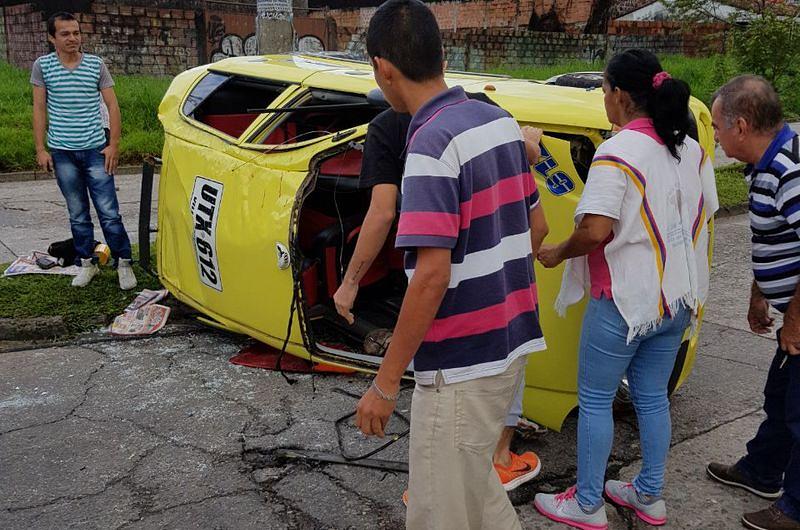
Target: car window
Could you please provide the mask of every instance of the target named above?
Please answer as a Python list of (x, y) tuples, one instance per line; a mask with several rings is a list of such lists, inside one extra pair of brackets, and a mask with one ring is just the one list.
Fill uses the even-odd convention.
[(383, 109), (370, 105), (364, 95), (342, 93), (316, 89), (311, 89), (288, 105), (299, 110), (278, 114), (278, 120), (273, 120), (254, 136), (253, 143), (268, 145), (281, 145), (299, 143), (346, 130), (369, 123)]
[(263, 108), (267, 107), (287, 88), (287, 84), (210, 72), (195, 86), (187, 97), (182, 110), (184, 115), (201, 122), (227, 135), (238, 138), (262, 112)]

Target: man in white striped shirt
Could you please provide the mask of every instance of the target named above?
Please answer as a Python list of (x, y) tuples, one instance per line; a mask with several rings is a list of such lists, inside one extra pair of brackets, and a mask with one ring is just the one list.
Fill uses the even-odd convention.
[(800, 211), (800, 138), (783, 120), (780, 99), (771, 85), (758, 76), (740, 76), (730, 81), (715, 94), (712, 109), (712, 119), (717, 139), (728, 156), (747, 163), (746, 177), (750, 186), (749, 203), (752, 237), (752, 262), (754, 275), (748, 319), (752, 332), (763, 334), (771, 330), (774, 321), (769, 315), (770, 306), (784, 314), (783, 327), (777, 331), (779, 345), (767, 377), (764, 408), (767, 417), (752, 440), (747, 445), (747, 454), (733, 465), (710, 463), (706, 470), (712, 478), (722, 483), (744, 489), (764, 498), (778, 500), (766, 510), (745, 514), (741, 520), (747, 528), (771, 530), (800, 530), (800, 354)]
[[(129, 290), (137, 285), (131, 266), (131, 245), (120, 216), (113, 175), (117, 165), (121, 124), (120, 113), (113, 87), (114, 83), (101, 58), (81, 52), (81, 32), (77, 20), (70, 13), (60, 12), (50, 17), (47, 24), (50, 41), (56, 51), (36, 60), (32, 68), (31, 81), (33, 88), (33, 125), (38, 164), (44, 172), (54, 170), (59, 187), (66, 200), (77, 259), (75, 263), (81, 266), (80, 273), (72, 282), (72, 286), (85, 287), (99, 271), (94, 253), (94, 229), (90, 215), (89, 196), (94, 204), (104, 236), (116, 261), (120, 287)], [(107, 141), (101, 114), (101, 99), (108, 108), (110, 133)]]

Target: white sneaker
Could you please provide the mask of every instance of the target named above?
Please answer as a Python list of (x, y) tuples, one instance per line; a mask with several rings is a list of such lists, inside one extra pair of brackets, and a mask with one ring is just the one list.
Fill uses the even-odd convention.
[(535, 497), (534, 506), (541, 514), (554, 521), (584, 530), (608, 530), (608, 522), (604, 503), (592, 513), (585, 512), (575, 498), (576, 488), (573, 486), (564, 492), (556, 495), (539, 493)]
[(99, 273), (99, 269), (90, 257), (89, 259), (81, 259), (81, 267), (78, 275), (73, 278), (71, 285), (74, 287), (85, 287), (90, 283), (93, 277)]
[(119, 285), (122, 290), (129, 290), (137, 286), (137, 281), (131, 266), (131, 259), (119, 259), (117, 269)]
[(605, 492), (611, 502), (619, 506), (626, 507), (632, 509), (638, 517), (650, 525), (659, 526), (666, 524), (667, 520), (665, 501), (660, 497), (647, 498), (639, 494), (635, 489), (632, 483), (613, 480), (608, 480), (605, 484)]

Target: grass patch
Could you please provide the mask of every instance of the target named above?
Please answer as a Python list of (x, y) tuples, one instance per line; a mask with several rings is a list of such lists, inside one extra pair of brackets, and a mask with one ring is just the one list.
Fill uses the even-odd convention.
[(734, 164), (716, 169), (716, 176), (717, 190), (720, 206), (726, 208), (747, 204), (748, 200), (748, 186), (743, 174), (744, 165), (740, 164)]
[[(720, 55), (704, 57), (666, 56), (660, 58), (663, 67), (675, 77), (686, 81), (691, 87), (692, 95), (709, 105), (712, 93), (729, 79), (743, 72), (739, 69), (731, 57)], [(492, 72), (519, 78), (543, 80), (562, 73), (585, 71), (601, 71), (605, 64), (601, 62), (575, 61), (548, 66), (508, 69), (504, 68), (496, 69)], [(778, 87), (783, 100), (785, 113), (788, 118), (800, 118), (800, 93), (794, 83), (787, 82), (784, 87)]]
[[(108, 323), (128, 305), (142, 289), (161, 289), (159, 281), (134, 263), (133, 267), (138, 281), (137, 287), (129, 291), (123, 291), (119, 289), (116, 272), (108, 266), (101, 267), (101, 272), (84, 288), (75, 288), (71, 286), (72, 276), (29, 275), (9, 277), (0, 277), (0, 318), (25, 318), (49, 316), (63, 316), (69, 333), (73, 335), (94, 329)], [(2, 264), (0, 270), (4, 271), (8, 264)]]
[[(158, 106), (172, 79), (143, 76), (132, 76), (120, 75), (114, 77), (116, 94), (119, 101), (122, 117), (122, 136), (120, 146), (120, 158), (122, 164), (138, 164), (147, 154), (160, 155), (163, 144), (163, 130), (157, 118)], [(30, 72), (0, 61), (0, 137), (0, 172), (28, 170), (35, 168), (35, 151), (32, 127), (32, 90), (29, 82)]]

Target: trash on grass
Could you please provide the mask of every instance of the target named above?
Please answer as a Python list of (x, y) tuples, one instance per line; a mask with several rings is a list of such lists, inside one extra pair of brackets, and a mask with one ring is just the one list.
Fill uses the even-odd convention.
[(167, 296), (168, 292), (166, 289), (156, 290), (143, 289), (137, 296), (123, 311), (125, 312), (134, 311), (151, 304), (156, 303), (163, 299)]
[(65, 267), (56, 266), (46, 269), (42, 268), (36, 263), (37, 259), (44, 259), (55, 260), (55, 258), (44, 252), (33, 251), (29, 256), (23, 256), (18, 258), (4, 271), (3, 276), (8, 277), (22, 275), (36, 274), (47, 275), (58, 275), (77, 276), (81, 267), (73, 265)]
[(110, 334), (124, 336), (147, 335), (155, 333), (165, 326), (171, 310), (166, 306), (152, 303), (133, 311), (128, 311), (116, 317), (110, 328)]

